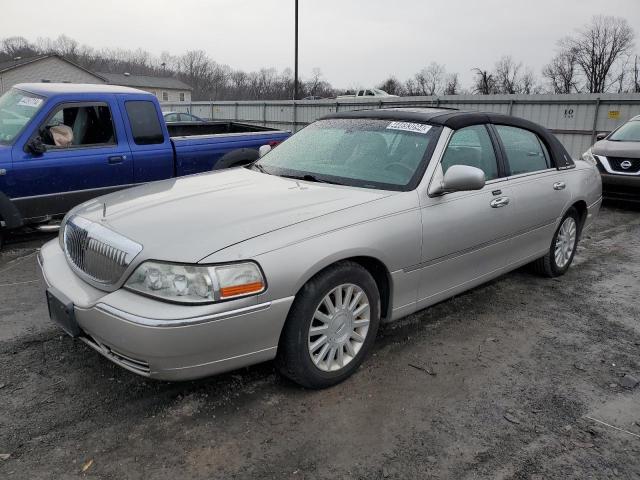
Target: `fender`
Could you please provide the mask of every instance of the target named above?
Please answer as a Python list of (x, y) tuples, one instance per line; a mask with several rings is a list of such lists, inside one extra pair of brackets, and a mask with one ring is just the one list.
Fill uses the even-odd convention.
[(259, 156), (258, 150), (249, 148), (240, 148), (227, 153), (217, 160), (212, 169), (213, 170), (217, 170), (246, 165), (255, 161), (258, 160)]
[(5, 227), (11, 229), (20, 227), (24, 225), (24, 221), (22, 217), (14, 203), (2, 192), (0, 192), (0, 218), (5, 222)]

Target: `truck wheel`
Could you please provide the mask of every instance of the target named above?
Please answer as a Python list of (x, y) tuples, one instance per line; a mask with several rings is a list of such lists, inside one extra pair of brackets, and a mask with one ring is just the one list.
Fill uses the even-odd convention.
[(304, 387), (316, 389), (325, 388), (343, 381), (355, 372), (371, 348), (380, 322), (380, 295), (375, 281), (369, 272), (355, 262), (344, 262), (330, 267), (307, 282), (296, 297), (287, 318), (278, 349), (276, 364), (281, 374)]
[(560, 223), (553, 237), (549, 250), (545, 256), (535, 261), (533, 265), (536, 272), (544, 276), (551, 277), (556, 277), (564, 274), (569, 268), (575, 255), (578, 242), (580, 224), (579, 215), (576, 209), (572, 207), (567, 212)]
[(246, 148), (241, 148), (229, 152), (221, 157), (213, 166), (212, 170), (217, 170), (235, 167), (249, 164), (259, 159), (259, 154), (257, 150)]

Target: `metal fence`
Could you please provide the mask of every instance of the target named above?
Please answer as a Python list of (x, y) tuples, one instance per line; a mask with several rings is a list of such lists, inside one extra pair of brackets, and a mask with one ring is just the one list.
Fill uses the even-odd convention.
[(555, 133), (574, 158), (578, 157), (594, 142), (596, 133), (608, 132), (635, 115), (640, 115), (640, 94), (570, 94), (566, 95), (462, 95), (434, 97), (397, 97), (362, 99), (353, 98), (311, 101), (215, 101), (184, 103), (162, 103), (163, 110), (188, 112), (204, 118), (219, 120), (230, 120), (262, 125), (287, 130), (296, 131), (322, 116), (333, 112), (375, 108), (441, 106), (461, 109), (509, 114), (527, 119), (543, 125)]

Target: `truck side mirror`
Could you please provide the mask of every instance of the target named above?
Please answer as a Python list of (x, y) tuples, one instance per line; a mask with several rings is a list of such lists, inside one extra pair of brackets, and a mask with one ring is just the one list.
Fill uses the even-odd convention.
[(272, 150), (272, 147), (269, 145), (263, 145), (258, 149), (259, 157), (261, 158)]
[(37, 156), (41, 155), (47, 151), (46, 145), (43, 142), (41, 136), (35, 136), (28, 141), (26, 145), (26, 149), (32, 154)]

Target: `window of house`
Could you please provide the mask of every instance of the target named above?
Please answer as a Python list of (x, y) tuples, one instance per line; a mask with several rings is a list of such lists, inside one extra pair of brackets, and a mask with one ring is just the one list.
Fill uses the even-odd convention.
[(444, 174), (452, 165), (465, 165), (475, 167), (484, 171), (486, 180), (491, 180), (499, 177), (497, 161), (492, 142), (488, 132), (484, 125), (476, 125), (457, 130), (452, 136), (442, 159), (441, 164)]
[(156, 110), (154, 103), (147, 101), (127, 101), (125, 105), (135, 143), (138, 145), (147, 145), (164, 143), (164, 135)]
[(179, 96), (179, 100), (182, 102), (186, 101), (185, 100), (185, 94), (184, 92), (180, 92)]
[(105, 104), (84, 104), (80, 105), (64, 105), (55, 110), (46, 122), (40, 129), (40, 135), (44, 144), (56, 148), (65, 148), (111, 144), (116, 144), (115, 135), (110, 108)]
[(164, 101), (168, 101), (169, 99), (169, 97), (168, 92), (164, 91), (162, 93), (162, 100)]
[(508, 161), (511, 175), (516, 175), (548, 169), (550, 164), (541, 142), (536, 134), (527, 130), (510, 126), (499, 125), (495, 125), (496, 130), (502, 142)]

